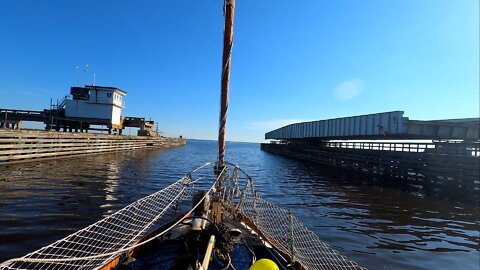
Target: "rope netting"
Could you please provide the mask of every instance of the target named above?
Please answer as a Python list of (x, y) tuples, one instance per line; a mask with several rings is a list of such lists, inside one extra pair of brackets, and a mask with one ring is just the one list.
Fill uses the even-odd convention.
[[(47, 270), (66, 269), (95, 269), (109, 262), (116, 257), (125, 253), (137, 246), (144, 244), (152, 239), (138, 243), (142, 238), (154, 229), (172, 222), (178, 215), (178, 209), (182, 202), (192, 198), (195, 190), (195, 185), (205, 186), (209, 193), (213, 192), (213, 184), (217, 179), (202, 177), (195, 179), (192, 175), (201, 169), (210, 168), (208, 163), (186, 175), (176, 182), (157, 192), (138, 200), (109, 216), (54, 243), (19, 258), (8, 260), (0, 265), (0, 270), (13, 269), (43, 269)], [(210, 189), (205, 182), (210, 182)]]
[[(238, 202), (232, 204), (256, 226), (262, 237), (282, 253), (291, 257), (294, 262), (298, 262), (307, 269), (365, 269), (354, 262), (341, 255), (327, 244), (321, 241), (317, 235), (306, 227), (289, 211), (261, 198), (255, 190), (252, 179), (244, 172), (236, 167), (228, 184), (227, 193), (237, 195), (229, 197)], [(244, 174), (242, 182), (240, 175)], [(239, 187), (244, 189), (240, 192)]]
[[(225, 206), (230, 207), (253, 222), (264, 239), (279, 250), (281, 254), (287, 254), (294, 261), (299, 262), (308, 269), (363, 269), (355, 263), (347, 259), (321, 241), (316, 234), (309, 230), (294, 216), (287, 210), (280, 207), (261, 198), (255, 191), (252, 179), (237, 166), (226, 165), (218, 178), (214, 174), (212, 169), (219, 170), (211, 163), (207, 163), (191, 172), (169, 186), (155, 193), (136, 201), (111, 215), (93, 224), (47, 246), (26, 255), (20, 258), (12, 259), (0, 264), (0, 270), (15, 269), (40, 269), (51, 270), (84, 269), (96, 269), (108, 263), (119, 256), (127, 253), (134, 248), (144, 244), (169, 231), (182, 221), (178, 218), (181, 213), (180, 209), (188, 207), (187, 215), (203, 201), (198, 202), (193, 208), (185, 203), (192, 200), (196, 191), (209, 191), (204, 194), (222, 199)], [(164, 227), (164, 231), (149, 235), (153, 230)]]

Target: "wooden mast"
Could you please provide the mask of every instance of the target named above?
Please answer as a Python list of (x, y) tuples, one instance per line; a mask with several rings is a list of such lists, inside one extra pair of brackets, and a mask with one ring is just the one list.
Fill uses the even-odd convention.
[(224, 166), (225, 150), (226, 124), (227, 120), (228, 100), (229, 82), (230, 80), (231, 54), (233, 42), (233, 28), (234, 16), (235, 0), (225, 0), (224, 13), (225, 20), (224, 23), (224, 37), (223, 48), (222, 67), (221, 88), (220, 111), (219, 123), (218, 144), (218, 157), (219, 165)]

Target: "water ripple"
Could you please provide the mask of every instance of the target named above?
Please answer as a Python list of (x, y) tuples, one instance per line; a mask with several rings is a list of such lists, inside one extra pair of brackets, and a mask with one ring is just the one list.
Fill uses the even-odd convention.
[[(480, 264), (479, 247), (480, 235), (479, 206), (470, 203), (450, 201), (434, 196), (427, 196), (420, 191), (376, 185), (364, 177), (345, 172), (285, 158), (260, 151), (258, 144), (228, 142), (226, 155), (231, 162), (238, 164), (253, 177), (257, 189), (268, 199), (291, 209), (305, 224), (325, 241), (353, 260), (372, 269), (478, 269)], [(216, 159), (216, 142), (191, 140), (186, 147), (103, 155), (10, 166), (0, 169), (0, 261), (22, 255), (69, 234), (115, 211), (137, 199), (163, 188), (197, 166)]]

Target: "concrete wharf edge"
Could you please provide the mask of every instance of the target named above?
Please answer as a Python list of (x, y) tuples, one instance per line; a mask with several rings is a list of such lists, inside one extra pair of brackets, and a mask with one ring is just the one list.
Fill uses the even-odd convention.
[(0, 129), (0, 166), (10, 164), (28, 162), (51, 159), (82, 156), (87, 155), (128, 151), (139, 149), (146, 149), (163, 148), (181, 146), (186, 144), (186, 139), (180, 138), (157, 137), (135, 136), (111, 135), (88, 133), (76, 133), (45, 131), (22, 130)]

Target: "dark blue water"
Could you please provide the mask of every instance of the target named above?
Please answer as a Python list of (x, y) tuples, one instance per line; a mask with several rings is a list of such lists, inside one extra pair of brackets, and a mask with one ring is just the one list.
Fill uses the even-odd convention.
[[(239, 165), (252, 176), (258, 189), (268, 199), (289, 208), (312, 230), (323, 240), (351, 259), (371, 269), (480, 269), (480, 235), (479, 207), (476, 203), (451, 200), (436, 196), (427, 196), (419, 190), (374, 184), (364, 177), (274, 155), (261, 151), (259, 144), (241, 143), (227, 143), (227, 160)], [(216, 142), (190, 140), (185, 147), (148, 151), (138, 151), (119, 154), (91, 156), (0, 167), (0, 261), (23, 255), (65, 236), (142, 197), (166, 186), (197, 166), (216, 159)]]

